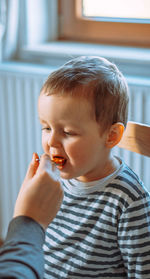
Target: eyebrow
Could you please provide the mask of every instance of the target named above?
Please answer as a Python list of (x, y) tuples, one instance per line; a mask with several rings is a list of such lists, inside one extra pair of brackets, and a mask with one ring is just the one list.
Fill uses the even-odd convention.
[(47, 122), (39, 117), (38, 118), (40, 122), (41, 123), (46, 124)]

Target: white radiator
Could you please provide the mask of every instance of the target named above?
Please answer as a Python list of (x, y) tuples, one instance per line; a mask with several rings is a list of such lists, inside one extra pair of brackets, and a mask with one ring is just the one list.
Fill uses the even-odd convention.
[[(8, 223), (12, 216), (14, 204), (16, 199), (19, 188), (23, 180), (29, 163), (32, 157), (32, 153), (35, 152), (42, 153), (41, 142), (41, 133), (37, 113), (37, 101), (40, 89), (45, 79), (53, 69), (45, 67), (35, 67), (28, 65), (14, 65), (5, 64), (0, 66), (0, 154), (1, 158), (0, 163), (0, 238), (4, 238), (7, 229)], [(146, 80), (138, 80), (138, 85), (136, 79), (128, 78), (128, 82), (131, 90), (129, 119), (131, 120), (150, 124), (150, 115), (149, 111), (150, 107), (150, 82)], [(116, 153), (124, 159), (139, 175), (145, 182), (146, 187), (150, 189), (150, 170), (149, 172), (150, 159), (133, 153), (116, 148)]]

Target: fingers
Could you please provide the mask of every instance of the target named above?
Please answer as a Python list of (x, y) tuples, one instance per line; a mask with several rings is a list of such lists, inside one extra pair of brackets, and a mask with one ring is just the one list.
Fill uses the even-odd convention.
[(53, 181), (57, 181), (60, 177), (59, 172), (56, 168), (54, 164), (51, 162), (50, 158), (47, 154), (43, 154), (40, 158), (40, 164), (36, 173), (36, 175), (39, 175), (43, 173), (43, 172), (49, 174), (49, 175)]
[(33, 153), (32, 160), (30, 164), (29, 165), (26, 175), (25, 179), (31, 179), (35, 174), (39, 166), (39, 157), (37, 153)]
[(41, 171), (45, 171), (49, 173), (49, 171), (51, 167), (51, 162), (50, 158), (47, 154), (43, 154), (40, 158), (40, 163), (39, 167), (37, 171), (37, 174), (41, 172)]
[(44, 170), (49, 168), (50, 162), (50, 157), (46, 154), (42, 154), (40, 157), (40, 162), (38, 170), (38, 172), (42, 170), (43, 168)]
[(56, 179), (56, 172), (54, 175), (54, 172), (55, 166), (53, 166), (49, 156), (47, 154), (43, 154), (40, 158), (40, 162), (39, 159), (39, 157), (37, 153), (33, 153), (33, 155), (31, 163), (29, 165), (26, 175), (25, 180), (27, 180), (33, 178), (35, 174), (38, 175), (39, 175), (43, 172), (47, 172), (55, 181)]
[(32, 218), (35, 220), (45, 228), (46, 228), (56, 215), (60, 207), (63, 197), (63, 189), (60, 182), (55, 179), (51, 174), (52, 171), (50, 157), (44, 153), (40, 158), (40, 162), (35, 160), (39, 158), (37, 154), (33, 154), (33, 158), (30, 164), (24, 181), (19, 192), (15, 206), (14, 217), (21, 215), (27, 216)]

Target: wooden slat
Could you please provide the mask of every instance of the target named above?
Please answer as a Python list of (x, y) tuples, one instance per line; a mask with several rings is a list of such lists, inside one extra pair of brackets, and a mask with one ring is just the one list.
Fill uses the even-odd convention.
[(123, 148), (131, 151), (134, 152), (150, 157), (150, 126), (139, 123), (129, 121), (128, 123), (122, 139), (118, 145), (121, 148)]
[(0, 239), (0, 248), (3, 244), (3, 241), (4, 240)]

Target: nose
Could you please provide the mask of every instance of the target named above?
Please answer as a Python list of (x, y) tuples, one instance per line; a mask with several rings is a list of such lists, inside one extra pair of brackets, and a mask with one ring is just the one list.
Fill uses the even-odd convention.
[(48, 142), (47, 142), (49, 147), (60, 147), (61, 146), (60, 135), (59, 137), (58, 133), (55, 132), (51, 132), (48, 137)]

